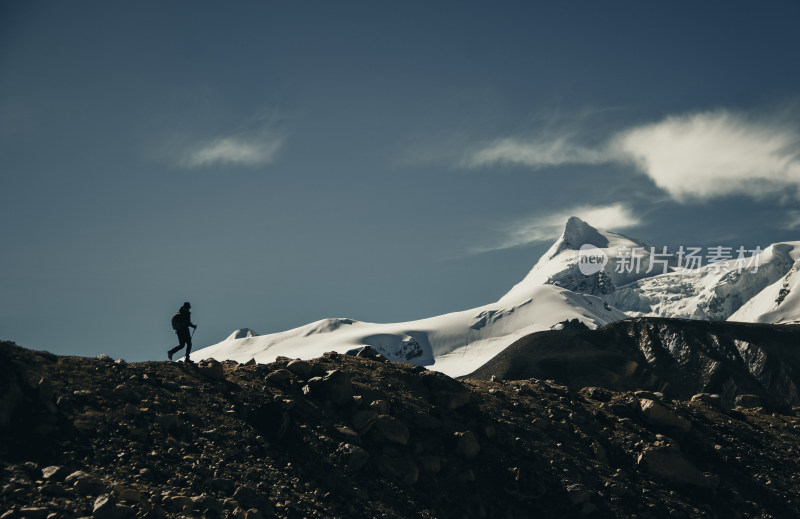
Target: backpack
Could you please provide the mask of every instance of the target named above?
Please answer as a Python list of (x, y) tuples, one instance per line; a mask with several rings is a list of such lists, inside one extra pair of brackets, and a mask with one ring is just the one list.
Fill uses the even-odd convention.
[(179, 330), (182, 326), (182, 321), (181, 317), (180, 312), (178, 312), (171, 318), (171, 323), (173, 330)]

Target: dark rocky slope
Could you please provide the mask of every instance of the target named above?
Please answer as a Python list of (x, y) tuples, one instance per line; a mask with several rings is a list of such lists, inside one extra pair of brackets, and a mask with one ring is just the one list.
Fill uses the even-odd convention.
[(800, 327), (794, 326), (641, 317), (615, 322), (594, 331), (574, 323), (563, 330), (534, 333), (517, 341), (475, 372), (468, 378), (519, 380), (533, 377), (555, 380), (570, 387), (601, 386), (616, 390), (647, 389), (685, 400), (697, 393), (713, 393), (721, 395), (723, 405), (732, 406), (737, 395), (755, 394), (770, 406), (800, 404)]
[(262, 517), (390, 518), (667, 517), (796, 517), (800, 513), (798, 464), (800, 421), (795, 415), (764, 412), (763, 408), (723, 410), (712, 397), (677, 401), (652, 393), (617, 392), (595, 387), (579, 391), (544, 380), (504, 382), (453, 379), (409, 364), (387, 362), (371, 353), (358, 357), (329, 354), (309, 362), (284, 360), (268, 365), (204, 362), (191, 366), (166, 362), (132, 363), (104, 358), (59, 357), (0, 342), (0, 517), (7, 518)]

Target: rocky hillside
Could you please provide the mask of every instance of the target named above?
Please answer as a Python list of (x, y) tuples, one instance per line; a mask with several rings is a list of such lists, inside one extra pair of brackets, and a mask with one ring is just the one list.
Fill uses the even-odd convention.
[(719, 393), (724, 406), (731, 407), (737, 396), (744, 394), (757, 395), (766, 406), (800, 405), (800, 326), (705, 321), (643, 317), (616, 322), (592, 331), (577, 321), (568, 324), (560, 331), (539, 332), (520, 339), (472, 374), (470, 378), (496, 378), (518, 380), (532, 377), (550, 379), (572, 387), (601, 386), (616, 390), (645, 389), (662, 392), (672, 397), (686, 399), (697, 393)]
[(726, 411), (712, 394), (678, 401), (656, 392), (617, 392), (595, 386), (576, 390), (547, 380), (456, 380), (418, 366), (390, 362), (368, 350), (355, 357), (333, 353), (308, 361), (281, 359), (269, 365), (205, 362), (194, 365), (162, 362), (132, 363), (106, 358), (61, 357), (0, 342), (0, 516), (4, 518), (95, 518), (222, 517), (338, 518), (719, 517), (796, 517), (800, 515), (798, 457), (800, 453), (800, 421), (790, 408), (770, 413), (753, 399), (739, 398), (739, 407)]

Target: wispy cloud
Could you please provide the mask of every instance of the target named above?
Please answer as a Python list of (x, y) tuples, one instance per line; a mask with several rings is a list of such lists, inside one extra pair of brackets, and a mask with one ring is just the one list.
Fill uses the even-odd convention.
[(475, 167), (506, 163), (523, 165), (534, 169), (571, 164), (589, 165), (607, 163), (633, 166), (679, 202), (737, 194), (759, 197), (775, 194), (800, 198), (800, 130), (797, 125), (767, 120), (759, 120), (726, 110), (669, 117), (655, 123), (633, 127), (617, 133), (602, 143), (590, 146), (579, 143), (579, 135), (574, 132), (542, 138), (527, 139), (514, 137), (491, 142), (470, 153), (462, 162), (462, 166)]
[(284, 138), (266, 130), (250, 133), (244, 133), (212, 139), (187, 147), (179, 161), (179, 165), (186, 168), (200, 168), (218, 165), (241, 166), (257, 166), (272, 163), (283, 146)]
[(608, 151), (601, 149), (595, 149), (575, 144), (573, 134), (565, 134), (532, 141), (526, 141), (516, 138), (499, 139), (488, 144), (469, 156), (462, 164), (468, 167), (476, 167), (499, 163), (521, 164), (535, 169), (568, 164), (597, 164), (609, 161)]
[(642, 221), (628, 207), (621, 203), (600, 206), (577, 206), (544, 216), (536, 216), (509, 223), (501, 229), (502, 238), (496, 243), (478, 246), (472, 249), (472, 253), (480, 253), (517, 247), (539, 242), (548, 242), (556, 239), (560, 236), (569, 217), (576, 216), (594, 227), (614, 231), (619, 231), (641, 225)]
[(800, 163), (797, 146), (800, 142), (800, 134), (796, 129), (781, 124), (753, 121), (742, 115), (724, 111), (717, 111), (669, 118), (657, 123), (634, 128), (617, 136), (615, 144), (620, 159), (628, 158), (658, 186), (668, 192), (677, 200), (706, 199), (728, 194), (745, 194), (757, 197), (783, 192), (787, 188), (797, 190), (800, 186)]

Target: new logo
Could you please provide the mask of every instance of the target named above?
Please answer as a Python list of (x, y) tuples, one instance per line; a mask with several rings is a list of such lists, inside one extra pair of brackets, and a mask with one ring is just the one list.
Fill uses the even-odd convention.
[(608, 257), (604, 251), (593, 245), (589, 244), (583, 244), (579, 250), (579, 258), (578, 265), (581, 273), (587, 276), (600, 272), (605, 267), (608, 262)]

